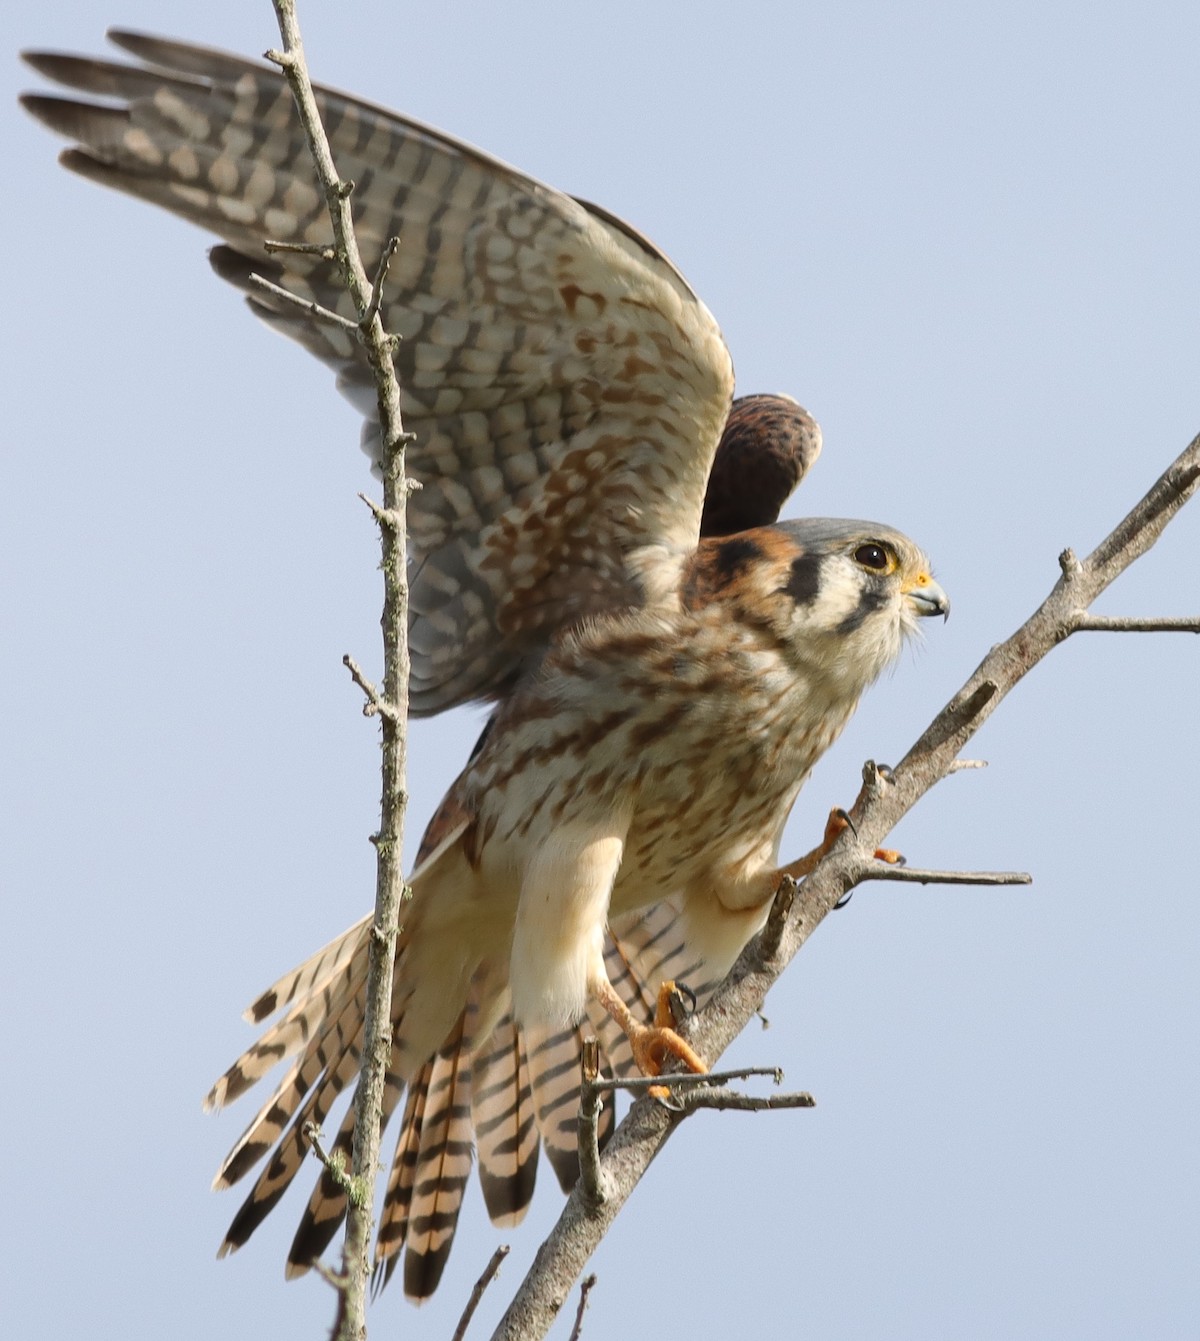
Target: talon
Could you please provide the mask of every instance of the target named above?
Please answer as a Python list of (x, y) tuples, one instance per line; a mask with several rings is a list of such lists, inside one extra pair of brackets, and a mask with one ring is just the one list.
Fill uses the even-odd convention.
[[(673, 981), (664, 981), (659, 988), (654, 1022), (656, 1027), (673, 1029), (681, 1019), (685, 1019), (696, 1010), (698, 1003), (695, 993), (684, 983)], [(687, 1010), (684, 1009), (684, 998), (687, 998)]]
[(683, 1104), (681, 1100), (673, 1096), (669, 1088), (665, 1086), (652, 1086), (647, 1091), (648, 1095), (658, 1101), (663, 1107), (672, 1112), (683, 1112)]

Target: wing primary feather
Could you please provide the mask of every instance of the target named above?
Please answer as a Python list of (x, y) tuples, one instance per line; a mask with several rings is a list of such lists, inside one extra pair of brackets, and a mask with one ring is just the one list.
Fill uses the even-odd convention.
[[(396, 360), (416, 441), (409, 449), (409, 466), (424, 488), (408, 505), (413, 579), (411, 710), (421, 715), (504, 692), (522, 668), (537, 661), (557, 632), (634, 599), (645, 571), (631, 572), (630, 554), (653, 551), (667, 569), (696, 544), (709, 474), (733, 396), (732, 364), (714, 319), (670, 261), (638, 231), (596, 206), (586, 206), (438, 130), (330, 88), (316, 89), (341, 173), (355, 180), (355, 223), (368, 269), (394, 234), (405, 240), (390, 269), (382, 313), (388, 330), (403, 337)], [(286, 82), (267, 66), (203, 47), (115, 29), (109, 37), (139, 64), (35, 53), (26, 58), (42, 75), (83, 98), (26, 97), (27, 110), (72, 143), (61, 161), (81, 176), (147, 201), (206, 229), (220, 243), (212, 264), (243, 289), (250, 270), (267, 268), (287, 288), (353, 320), (354, 312), (334, 267), (312, 255), (263, 256), (263, 241), (328, 242), (329, 224)], [(252, 309), (357, 385), (367, 368), (361, 343), (254, 293)], [(559, 502), (566, 495), (581, 504), (586, 529)]]

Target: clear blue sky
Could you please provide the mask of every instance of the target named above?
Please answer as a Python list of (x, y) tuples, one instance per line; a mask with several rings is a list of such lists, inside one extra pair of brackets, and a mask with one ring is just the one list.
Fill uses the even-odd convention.
[[(237, 1199), (207, 1185), (250, 1112), (204, 1118), (200, 1097), (252, 1035), (238, 1013), (258, 990), (370, 906), (375, 741), (339, 657), (378, 665), (376, 537), (355, 491), (370, 485), (354, 415), (307, 356), (260, 328), (209, 272), (196, 230), (71, 178), (54, 165), (55, 141), (15, 111), (15, 92), (39, 81), (5, 65), (6, 258), (5, 447), (0, 457), (0, 784), (7, 1240), (0, 1262), (0, 1318), (9, 1337), (324, 1337), (333, 1301), (322, 1283), (281, 1279), (300, 1194), (231, 1262), (213, 1256)], [(801, 797), (785, 848), (806, 849), (831, 804), (852, 799), (863, 758), (897, 759), (989, 647), (1023, 620), (1057, 577), (1057, 552), (1098, 542), (1200, 427), (1200, 11), (1193, 3), (923, 3), (439, 5), (301, 0), (309, 57), (317, 77), (414, 114), (627, 218), (669, 251), (723, 324), (743, 390), (789, 390), (822, 421), (826, 451), (792, 512), (877, 517), (907, 530), (931, 552), (955, 612), (869, 699)], [(676, 1325), (695, 1336), (1192, 1338), (1200, 1332), (1199, 1046), (1200, 638), (1089, 636), (1062, 647), (1004, 705), (971, 750), (991, 766), (944, 782), (895, 835), (919, 864), (1030, 869), (1032, 890), (864, 889), (822, 928), (766, 1004), (773, 1027), (740, 1040), (737, 1061), (778, 1064), (819, 1102), (813, 1113), (699, 1116), (669, 1144), (601, 1251), (585, 1337)], [(159, 0), (73, 0), (5, 9), (2, 46), (96, 51), (109, 22), (191, 37), (252, 55), (277, 40), (268, 0), (166, 6)], [(1140, 614), (1200, 612), (1200, 509), (1196, 505), (1098, 608)], [(496, 1239), (473, 1190), (442, 1295), (417, 1315), (393, 1289), (375, 1309), (373, 1335), (445, 1338)], [(414, 830), (470, 748), (477, 714), (419, 725), (411, 757)], [(472, 1335), (483, 1336), (560, 1205), (549, 1171)]]

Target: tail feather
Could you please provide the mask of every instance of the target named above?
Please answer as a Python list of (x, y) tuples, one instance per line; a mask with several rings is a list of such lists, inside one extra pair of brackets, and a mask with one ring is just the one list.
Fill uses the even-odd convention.
[[(348, 1047), (353, 1042), (357, 1052), (356, 1034), (360, 1029), (365, 994), (361, 988), (326, 1022), (230, 1151), (218, 1172), (216, 1186), (225, 1187), (234, 1184), (270, 1150), (311, 1091), (315, 1094), (327, 1086), (336, 1074)], [(331, 1096), (324, 1106), (326, 1112), (332, 1100)]]
[(417, 1301), (431, 1296), (440, 1280), (450, 1250), (472, 1164), (471, 1092), (472, 1072), (470, 1059), (477, 1012), (473, 1004), (464, 1011), (455, 1029), (433, 1064), (421, 1127), (420, 1144), (412, 1186), (404, 1274), (405, 1295)]
[[(518, 1027), (508, 1012), (502, 970), (482, 965), (472, 981), (469, 1000), (437, 1053), (413, 1072), (415, 1053), (412, 1016), (406, 1031), (404, 1014), (418, 978), (405, 968), (410, 946), (401, 942), (392, 1006), (394, 1046), (383, 1099), (385, 1123), (407, 1094), (375, 1245), (375, 1287), (383, 1288), (404, 1256), (405, 1294), (428, 1298), (441, 1278), (457, 1227), (474, 1148), (478, 1148), (481, 1182), (489, 1214), (497, 1224), (513, 1225), (522, 1219), (532, 1199), (540, 1143), (564, 1191), (578, 1180), (577, 1128), (580, 1063), (585, 1036), (598, 1037), (606, 1074), (636, 1074), (627, 1039), (607, 1014), (599, 1011), (578, 1026), (556, 1030)], [(240, 1247), (283, 1195), (308, 1154), (305, 1124), (324, 1122), (338, 1096), (357, 1081), (360, 1061), (369, 919), (364, 919), (262, 993), (249, 1012), (257, 1019), (284, 1012), (213, 1088), (210, 1106), (226, 1104), (262, 1077), (274, 1063), (290, 1056), (293, 1063), (226, 1159), (216, 1185), (233, 1184), (264, 1157), (270, 1157), (227, 1232), (221, 1255)], [(606, 949), (606, 968), (616, 989), (639, 1018), (650, 1019), (662, 978), (695, 979), (700, 967), (683, 945), (677, 909), (668, 901), (614, 921)], [(344, 1218), (347, 1200), (330, 1171), (323, 1170), (301, 1219), (288, 1260), (288, 1275), (302, 1274), (325, 1251)], [(615, 1128), (616, 1108), (611, 1093), (602, 1104), (597, 1133), (603, 1146)], [(329, 1153), (348, 1156), (352, 1145), (353, 1109), (341, 1123)]]
[[(318, 1180), (297, 1230), (288, 1255), (288, 1275), (301, 1274), (317, 1261), (333, 1239), (346, 1214), (346, 1195), (331, 1172), (325, 1168)], [(336, 1137), (326, 1152), (331, 1160), (340, 1160), (345, 1170), (350, 1170), (359, 1085), (355, 1087), (354, 1099), (347, 1110)], [(401, 1053), (399, 1048), (393, 1047), (383, 1092), (381, 1126), (386, 1127), (405, 1089), (405, 1083), (399, 1068)]]
[(365, 980), (367, 948), (365, 935), (353, 954), (312, 985), (308, 995), (301, 999), (236, 1061), (216, 1083), (203, 1103), (206, 1111), (220, 1108), (238, 1098), (283, 1060), (301, 1050), (306, 1057), (322, 1045), (331, 1021), (340, 1018), (359, 985)]
[(510, 1015), (506, 1015), (477, 1050), (473, 1062), (471, 1113), (478, 1156), (481, 1185), (490, 1220), (499, 1227), (513, 1227), (524, 1218), (534, 1191), (540, 1145), (527, 1056), (519, 1032)]
[[(222, 1161), (212, 1185), (213, 1190), (222, 1190), (235, 1184), (265, 1155), (311, 1086), (312, 1080), (300, 1080), (300, 1074), (304, 1065), (304, 1059), (298, 1059), (281, 1079), (275, 1090), (251, 1120), (241, 1135)], [(265, 1134), (272, 1130), (275, 1134), (268, 1139)]]
[[(358, 1075), (361, 1053), (361, 1016), (363, 998), (360, 992), (347, 1010), (358, 1013), (358, 1029), (348, 1037), (340, 1033), (341, 1048), (332, 1058), (284, 1133), (279, 1138), (274, 1154), (232, 1222), (218, 1255), (222, 1256), (242, 1246), (284, 1193), (304, 1161), (310, 1145), (303, 1131), (309, 1123), (322, 1124), (338, 1095)], [(261, 1157), (263, 1144), (278, 1136), (278, 1128), (272, 1120), (263, 1135), (254, 1141), (252, 1148), (245, 1148), (237, 1171), (237, 1177)]]
[[(303, 1130), (311, 1121), (320, 1127), (341, 1092), (357, 1079), (360, 1068), (366, 985), (364, 980), (336, 1017), (327, 1023), (321, 1035), (308, 1046), (300, 1072), (289, 1091), (280, 1095), (278, 1104), (260, 1120), (261, 1131), (246, 1134), (236, 1150), (238, 1177), (278, 1139), (276, 1152), (232, 1224), (223, 1250), (240, 1246), (294, 1178), (309, 1146)], [(392, 1012), (394, 1042), (391, 1069), (396, 1072), (398, 1088), (392, 1101), (393, 1108), (402, 1091), (401, 1068), (404, 1012), (410, 993), (400, 973), (393, 987)], [(312, 1090), (281, 1138), (283, 1125), (308, 1087)], [(260, 1201), (266, 1204), (260, 1214), (255, 1209)], [(398, 968), (404, 964), (404, 954), (398, 955)], [(235, 1228), (242, 1237), (235, 1240)]]
[(377, 1291), (389, 1282), (398, 1262), (408, 1233), (409, 1214), (420, 1146), (421, 1130), (435, 1059), (431, 1059), (409, 1083), (407, 1100), (384, 1201), (384, 1206), (376, 1236), (374, 1286)]
[(646, 1016), (653, 1016), (658, 986), (664, 980), (683, 980), (699, 996), (716, 986), (702, 981), (703, 964), (688, 948), (682, 937), (680, 915), (673, 899), (667, 899), (614, 921), (606, 951), (606, 963), (611, 979), (631, 1008)]
[(365, 960), (368, 929), (372, 915), (367, 915), (298, 966), (284, 975), (261, 994), (243, 1014), (251, 1023), (259, 1023), (300, 996), (306, 1000), (353, 959), (355, 968)]
[[(590, 1036), (591, 1030), (576, 1026), (565, 1030), (551, 1031), (529, 1026), (523, 1031), (532, 1096), (545, 1152), (564, 1192), (569, 1192), (579, 1178), (577, 1125), (581, 1055), (585, 1036)], [(615, 1124), (615, 1104), (610, 1091), (604, 1096), (598, 1121), (598, 1135), (602, 1143), (607, 1140)]]

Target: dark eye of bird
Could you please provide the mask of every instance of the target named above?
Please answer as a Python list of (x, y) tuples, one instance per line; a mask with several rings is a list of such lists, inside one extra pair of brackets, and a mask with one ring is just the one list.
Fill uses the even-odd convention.
[(854, 553), (854, 560), (864, 567), (881, 571), (887, 569), (889, 565), (889, 555), (883, 546), (875, 542), (868, 542), (858, 547)]

